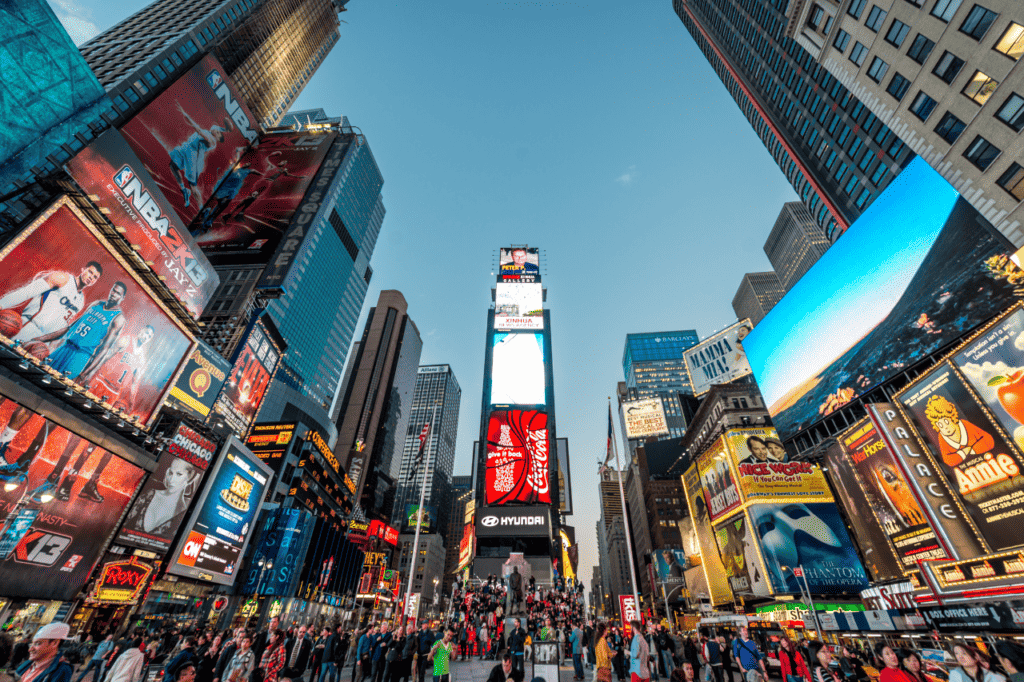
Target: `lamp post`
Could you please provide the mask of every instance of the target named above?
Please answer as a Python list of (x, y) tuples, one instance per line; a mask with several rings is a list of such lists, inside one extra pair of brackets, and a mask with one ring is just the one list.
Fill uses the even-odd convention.
[[(257, 609), (258, 611), (259, 601), (260, 589), (265, 572), (273, 570), (273, 561), (262, 556), (257, 562), (257, 564), (260, 568), (260, 572), (258, 578), (254, 594), (254, 598), (256, 602)], [(252, 616), (248, 617), (251, 621)]]
[[(786, 566), (779, 566), (783, 570), (788, 570), (792, 572), (802, 595), (801, 596), (805, 598), (810, 609), (813, 623), (818, 641), (824, 641), (813, 600), (803, 567), (800, 565), (794, 568)], [(803, 578), (803, 584), (800, 583)]]

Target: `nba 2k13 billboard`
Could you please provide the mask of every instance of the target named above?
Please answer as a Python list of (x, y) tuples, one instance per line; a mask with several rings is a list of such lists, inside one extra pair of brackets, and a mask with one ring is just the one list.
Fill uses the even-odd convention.
[(86, 217), (65, 197), (61, 197), (0, 252), (0, 342), (14, 347), (27, 358), (85, 390), (98, 403), (106, 403), (126, 420), (147, 427), (177, 370), (194, 343), (148, 288), (107, 245)]

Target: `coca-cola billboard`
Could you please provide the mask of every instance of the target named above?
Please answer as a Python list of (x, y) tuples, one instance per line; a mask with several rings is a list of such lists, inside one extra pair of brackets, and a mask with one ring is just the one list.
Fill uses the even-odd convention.
[(551, 504), (550, 477), (550, 438), (547, 413), (534, 410), (499, 410), (490, 413), (487, 435), (487, 455), (485, 481), (485, 496), (487, 505), (499, 505), (508, 503)]

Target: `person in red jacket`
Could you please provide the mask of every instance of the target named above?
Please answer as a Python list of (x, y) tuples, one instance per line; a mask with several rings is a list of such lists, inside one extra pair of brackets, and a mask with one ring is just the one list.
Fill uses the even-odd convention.
[(811, 682), (811, 676), (805, 658), (793, 644), (789, 638), (784, 636), (780, 641), (780, 647), (778, 653), (781, 669), (783, 682), (800, 682), (795, 677), (802, 677), (805, 682)]

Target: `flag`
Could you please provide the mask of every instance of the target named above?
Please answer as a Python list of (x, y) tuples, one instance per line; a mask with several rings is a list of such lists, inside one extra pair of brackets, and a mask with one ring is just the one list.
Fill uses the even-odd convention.
[(609, 401), (608, 412), (608, 433), (606, 447), (606, 457), (599, 470), (599, 475), (603, 474), (608, 468), (613, 456), (613, 426), (611, 405)]
[(430, 427), (430, 423), (425, 423), (422, 428), (419, 437), (419, 446), (413, 467), (414, 471), (417, 469), (423, 458), (426, 440), (429, 434)]

